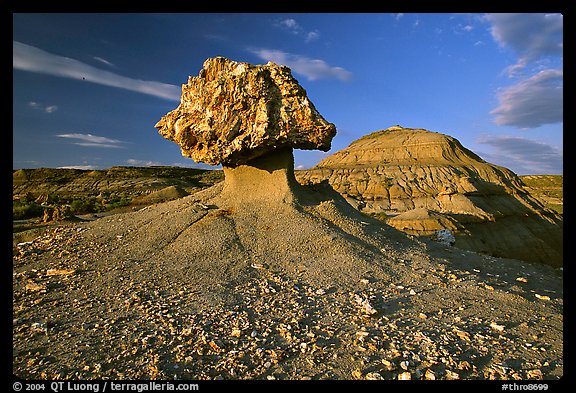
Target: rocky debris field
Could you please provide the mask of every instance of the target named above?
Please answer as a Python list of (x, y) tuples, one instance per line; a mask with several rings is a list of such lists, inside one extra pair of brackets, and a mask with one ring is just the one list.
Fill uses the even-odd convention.
[[(162, 274), (162, 263), (149, 260), (114, 259), (110, 256), (123, 247), (123, 236), (119, 234), (115, 243), (98, 243), (87, 224), (75, 224), (53, 228), (32, 241), (14, 244), (13, 277), (13, 372), (17, 377), (35, 379), (364, 379), (511, 379), (557, 379), (563, 375), (563, 296), (561, 271), (549, 267), (493, 258), (431, 243), (393, 239), (380, 251), (384, 259), (394, 264), (397, 274), (383, 280), (376, 270), (366, 271), (356, 284), (348, 288), (310, 279), (304, 268), (293, 272), (272, 268), (265, 260), (245, 262), (237, 279), (210, 288), (199, 286), (184, 275), (175, 283)], [(108, 225), (116, 225), (120, 234), (124, 214), (108, 218)]]

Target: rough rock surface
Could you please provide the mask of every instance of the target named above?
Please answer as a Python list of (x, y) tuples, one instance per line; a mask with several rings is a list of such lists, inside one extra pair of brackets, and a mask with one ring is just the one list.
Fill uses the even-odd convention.
[(336, 131), (335, 126), (324, 119), (318, 112), (308, 98), (305, 91), (292, 76), (289, 68), (269, 62), (265, 65), (253, 65), (220, 57), (206, 59), (198, 77), (189, 77), (188, 83), (182, 86), (181, 103), (177, 108), (166, 115), (155, 125), (161, 135), (179, 144), (183, 155), (196, 161), (214, 165), (236, 166), (276, 149), (287, 148), (329, 150)]
[[(557, 266), (562, 265), (563, 253), (562, 241), (563, 229), (561, 216), (546, 208), (526, 191), (524, 183), (512, 171), (486, 162), (451, 137), (422, 129), (413, 129), (396, 126), (364, 136), (348, 147), (328, 157), (310, 170), (296, 173), (300, 182), (311, 183), (326, 180), (352, 204), (358, 207), (363, 212), (389, 216), (387, 223), (411, 234), (420, 235), (429, 235), (436, 230), (440, 215), (450, 222), (445, 228), (454, 230), (457, 240), (455, 246), (496, 256), (540, 262)], [(430, 219), (430, 212), (434, 212), (435, 220)]]

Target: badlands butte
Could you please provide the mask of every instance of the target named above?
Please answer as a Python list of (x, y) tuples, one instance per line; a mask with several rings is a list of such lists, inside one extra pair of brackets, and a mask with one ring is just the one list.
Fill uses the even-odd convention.
[(365, 136), (320, 162), (312, 169), (299, 174), (299, 180), (304, 183), (326, 181), (360, 211), (383, 216), (387, 224), (412, 235), (429, 236), (442, 229), (448, 229), (454, 233), (457, 247), (496, 256), (544, 263), (556, 266), (562, 266), (562, 250), (563, 228), (562, 217), (555, 211), (546, 207), (528, 191), (526, 184), (510, 170), (486, 162), (450, 136), (421, 129), (412, 129), (395, 126)]
[[(294, 172), (293, 148), (329, 150), (337, 129), (317, 112), (286, 66), (245, 64), (223, 58), (208, 59), (199, 74), (183, 85), (181, 104), (155, 124), (160, 134), (180, 145), (183, 154), (197, 161), (223, 165), (224, 180), (209, 187), (188, 190), (189, 195), (89, 221), (59, 222), (31, 239), (14, 243), (13, 272), (13, 374), (22, 379), (220, 379), (507, 380), (553, 380), (563, 377), (562, 217), (531, 195), (522, 181), (509, 170), (486, 163), (447, 135), (395, 126), (362, 138), (307, 171)], [(449, 229), (455, 240), (452, 246), (436, 239), (438, 229)]]

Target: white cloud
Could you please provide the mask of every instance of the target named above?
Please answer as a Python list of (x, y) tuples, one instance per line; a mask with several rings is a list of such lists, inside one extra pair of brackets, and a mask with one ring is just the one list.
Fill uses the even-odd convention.
[(13, 41), (13, 68), (19, 70), (50, 75), (79, 80), (123, 89), (154, 96), (168, 100), (179, 101), (181, 94), (181, 88), (177, 86), (154, 81), (147, 81), (134, 79), (103, 70), (97, 68), (74, 59), (53, 54), (32, 46), (15, 41)]
[(74, 133), (70, 133), (68, 134), (59, 134), (55, 136), (62, 138), (70, 139), (74, 140), (72, 144), (85, 147), (114, 148), (124, 148), (121, 144), (126, 142), (114, 139), (90, 134)]
[(106, 65), (111, 67), (115, 67), (115, 65), (107, 60), (103, 58), (96, 56), (95, 56), (92, 58)]
[(487, 14), (484, 19), (491, 24), (490, 30), (493, 38), (501, 47), (512, 49), (517, 55), (519, 59), (518, 63), (508, 70), (510, 74), (523, 68), (528, 64), (532, 62), (538, 61), (547, 56), (562, 56), (563, 52), (563, 18), (562, 14), (526, 13), (498, 13), (496, 14)]
[(291, 18), (285, 18), (287, 19), (282, 19), (275, 22), (274, 25), (288, 31), (293, 34), (304, 38), (304, 41), (307, 43), (320, 39), (320, 34), (318, 30), (308, 31), (301, 26), (295, 19)]
[(292, 54), (278, 50), (260, 49), (249, 50), (265, 61), (271, 61), (277, 64), (288, 66), (293, 71), (304, 76), (309, 80), (329, 79), (333, 78), (345, 81), (351, 79), (352, 73), (341, 67), (335, 67), (331, 66), (322, 60), (309, 58), (301, 55)]
[(525, 138), (514, 136), (483, 136), (475, 142), (490, 146), (494, 151), (490, 153), (481, 153), (479, 154), (490, 162), (509, 168), (520, 174), (557, 174), (563, 172), (563, 155), (562, 150), (545, 143)]
[(525, 13), (500, 13), (498, 14), (487, 14), (482, 18), (491, 25), (490, 30), (493, 38), (501, 47), (511, 49), (518, 57), (517, 62), (505, 68), (504, 73), (510, 77), (520, 77), (525, 78), (511, 86), (502, 88), (497, 91), (499, 106), (490, 112), (495, 118), (496, 125), (510, 125), (522, 128), (534, 128), (546, 124), (563, 122), (563, 69), (554, 69), (550, 61), (561, 61), (563, 54), (563, 14)]
[(311, 42), (316, 40), (319, 39), (320, 35), (318, 32), (319, 31), (312, 31), (307, 33), (305, 38), (305, 42)]
[(158, 162), (159, 161), (144, 160), (132, 159), (128, 159), (127, 161), (126, 159), (126, 163), (133, 166), (162, 166), (162, 163)]
[(34, 109), (43, 111), (44, 112), (49, 114), (53, 113), (58, 110), (58, 106), (54, 105), (48, 105), (46, 106), (36, 102), (32, 101), (30, 101), (29, 103), (28, 101), (28, 106)]
[(279, 25), (286, 28), (294, 31), (300, 28), (300, 27), (296, 21), (295, 19), (289, 18), (288, 19), (284, 19), (279, 21), (278, 24)]
[(68, 166), (61, 166), (56, 168), (61, 169), (71, 169), (90, 170), (95, 170), (99, 168), (98, 166), (92, 165), (72, 165)]
[(495, 123), (499, 125), (509, 125), (524, 128), (535, 128), (545, 124), (559, 123), (563, 121), (563, 70), (548, 69), (539, 72), (533, 76), (514, 85), (498, 90), (497, 95), (500, 105), (489, 113), (495, 116)]

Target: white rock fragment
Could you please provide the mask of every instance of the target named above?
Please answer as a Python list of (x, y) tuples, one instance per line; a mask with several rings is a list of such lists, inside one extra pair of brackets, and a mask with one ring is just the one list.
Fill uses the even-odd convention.
[(540, 295), (536, 293), (535, 296), (537, 298), (541, 300), (545, 300), (546, 301), (550, 300), (550, 297), (545, 295)]
[(527, 377), (530, 379), (543, 379), (543, 374), (541, 370), (537, 369), (532, 369), (534, 370), (529, 370), (527, 373)]
[(65, 275), (70, 275), (76, 273), (76, 270), (74, 269), (48, 269), (46, 272), (47, 277), (48, 276)]
[(446, 372), (446, 379), (451, 380), (456, 380), (460, 379), (460, 377), (458, 373), (452, 371), (447, 369)]
[(437, 231), (436, 231), (434, 235), (433, 234), (433, 239), (438, 242), (447, 246), (452, 246), (455, 244), (456, 240), (453, 234), (450, 230), (446, 229), (442, 229)]
[(398, 380), (411, 380), (411, 373), (409, 372), (404, 372), (398, 375)]
[(48, 335), (48, 328), (46, 323), (42, 322), (36, 322), (31, 325), (31, 329), (36, 332), (41, 333)]
[(436, 378), (435, 372), (430, 369), (427, 369), (424, 375), (424, 378), (427, 380), (435, 380)]
[(355, 294), (354, 297), (355, 302), (359, 305), (366, 314), (372, 315), (377, 313), (377, 310), (370, 304), (368, 299)]

